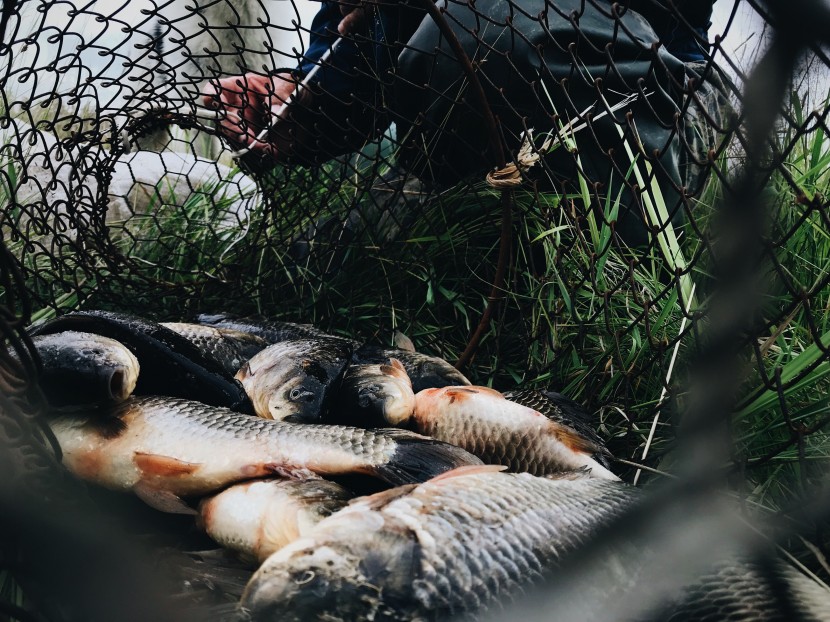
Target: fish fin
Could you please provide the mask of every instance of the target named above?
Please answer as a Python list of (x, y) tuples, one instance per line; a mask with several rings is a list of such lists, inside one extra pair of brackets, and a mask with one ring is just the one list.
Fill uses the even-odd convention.
[(242, 382), (252, 375), (249, 361), (243, 364), (237, 372), (234, 377), (235, 380)]
[(297, 480), (322, 479), (322, 477), (316, 473), (304, 467), (295, 467), (287, 465), (274, 463), (270, 463), (263, 466), (270, 473), (277, 475), (283, 478)]
[(380, 365), (379, 369), (383, 374), (395, 377), (409, 381), (409, 377), (402, 363), (397, 359), (391, 358), (388, 365)]
[(370, 467), (364, 470), (393, 486), (414, 483), (421, 483), (445, 472), (460, 466), (482, 464), (481, 460), (459, 447), (402, 430), (390, 429), (381, 429), (373, 431), (379, 436), (392, 437), (397, 443), (397, 448), (387, 463)]
[(395, 347), (401, 350), (409, 352), (415, 353), (416, 351), (414, 344), (410, 338), (400, 331), (396, 330), (393, 336), (393, 340)]
[(419, 484), (409, 484), (407, 485), (399, 486), (379, 492), (366, 496), (355, 498), (349, 502), (349, 506), (359, 505), (367, 509), (378, 510), (398, 498), (408, 495)]
[(593, 454), (607, 452), (605, 448), (594, 440), (585, 436), (577, 430), (569, 426), (549, 420), (549, 425), (558, 439), (570, 449), (579, 453)]
[(92, 425), (99, 435), (108, 440), (111, 440), (116, 438), (126, 431), (127, 425), (122, 419), (116, 416), (108, 416), (98, 418), (94, 416), (91, 420)]
[(552, 391), (532, 389), (523, 389), (504, 393), (506, 399), (537, 411), (555, 423), (572, 429), (596, 445), (595, 454), (602, 465), (608, 468), (607, 459), (612, 454), (605, 448), (603, 439), (597, 434), (594, 418), (582, 405), (558, 393)]
[(493, 473), (506, 471), (508, 467), (503, 465), (484, 464), (480, 465), (469, 465), (461, 466), (441, 474), (431, 479), (430, 482), (435, 482), (456, 477), (465, 476), (482, 473)]
[(176, 514), (193, 515), (197, 515), (198, 512), (185, 503), (182, 499), (173, 493), (162, 489), (156, 488), (146, 483), (139, 481), (132, 489), (135, 494), (148, 505), (162, 512)]
[(189, 475), (196, 471), (201, 465), (196, 463), (185, 462), (171, 457), (161, 455), (139, 452), (135, 452), (133, 460), (143, 475), (151, 477), (172, 477), (182, 475)]
[(450, 404), (457, 402), (461, 403), (468, 399), (470, 395), (474, 395), (480, 391), (475, 390), (479, 387), (473, 388), (463, 388), (453, 387), (445, 390), (444, 395), (448, 399)]
[(587, 466), (584, 466), (578, 469), (562, 471), (554, 473), (550, 473), (543, 476), (545, 479), (552, 480), (556, 480), (575, 481), (585, 479), (592, 479), (591, 471), (591, 467)]

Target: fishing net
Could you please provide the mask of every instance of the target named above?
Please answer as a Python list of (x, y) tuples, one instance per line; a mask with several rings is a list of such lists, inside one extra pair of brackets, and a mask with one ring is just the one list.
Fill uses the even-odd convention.
[[(658, 471), (671, 468), (678, 411), (719, 412), (729, 421), (727, 458), (738, 490), (776, 509), (817, 481), (826, 470), (830, 220), (826, 33), (830, 31), (825, 8), (794, 3), (719, 0), (711, 26), (708, 2), (567, 0), (383, 1), (368, 4), (207, 0), (126, 3), (8, 0), (3, 3), (0, 55), (0, 234), (4, 250), (1, 329), (18, 356), (3, 356), (4, 417), (48, 456), (50, 447), (35, 425), (37, 365), (25, 345), (24, 324), (79, 309), (114, 309), (166, 320), (222, 311), (308, 322), (335, 333), (388, 345), (399, 330), (421, 350), (457, 362), (474, 382), (504, 389), (527, 385), (555, 389), (597, 411), (602, 432), (616, 456)], [(822, 560), (823, 532), (818, 529), (810, 556)], [(626, 480), (654, 476), (631, 465)], [(352, 30), (336, 31), (345, 14)], [(699, 400), (700, 386), (718, 390)]]

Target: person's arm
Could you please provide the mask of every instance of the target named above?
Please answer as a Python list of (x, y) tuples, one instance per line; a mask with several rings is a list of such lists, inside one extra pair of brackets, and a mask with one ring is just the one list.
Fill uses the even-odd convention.
[[(284, 135), (284, 140), (273, 139), (257, 140), (264, 127), (268, 127), (276, 113), (294, 92), (300, 80), (313, 69), (342, 32), (355, 30), (361, 27), (360, 21), (354, 18), (361, 14), (348, 13), (345, 17), (339, 2), (324, 1), (313, 19), (309, 47), (296, 67), (276, 69), (266, 75), (254, 72), (209, 82), (203, 88), (203, 99), (206, 106), (224, 110), (225, 114), (219, 125), (222, 132), (232, 143), (275, 159), (291, 156), (297, 145), (291, 141), (302, 140), (302, 133), (297, 133), (291, 138), (288, 132), (273, 132), (275, 136)], [(314, 90), (325, 97), (331, 106), (348, 99), (349, 94), (358, 90), (360, 76), (372, 75), (366, 68), (369, 55), (362, 51), (352, 37), (347, 37), (322, 66), (312, 81), (317, 89), (304, 89), (294, 101), (300, 106), (311, 106), (315, 97)], [(284, 118), (275, 125), (286, 124)], [(361, 66), (362, 71), (354, 71)]]
[(703, 43), (707, 38), (715, 0), (645, 0), (630, 0), (627, 5), (647, 19), (668, 51), (684, 62), (703, 61), (708, 51), (708, 43)]

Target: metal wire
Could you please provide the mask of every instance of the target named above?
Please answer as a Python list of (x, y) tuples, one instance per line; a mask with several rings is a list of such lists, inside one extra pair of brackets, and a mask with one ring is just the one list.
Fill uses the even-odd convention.
[[(783, 508), (820, 483), (827, 469), (830, 275), (823, 241), (830, 239), (827, 14), (821, 3), (720, 0), (714, 7), (730, 16), (707, 37), (695, 8), (708, 3), (581, 0), (382, 1), (367, 4), (361, 28), (339, 33), (340, 5), (217, 0), (116, 4), (28, 1), (3, 3), (0, 54), (0, 239), (2, 246), (0, 388), (22, 415), (0, 420), (10, 437), (34, 440), (40, 462), (18, 469), (54, 486), (54, 452), (38, 427), (37, 362), (23, 328), (29, 321), (79, 308), (112, 308), (173, 320), (202, 312), (263, 313), (382, 343), (401, 329), (423, 350), (458, 362), (476, 382), (507, 390), (518, 384), (558, 389), (599, 412), (601, 430), (615, 454), (632, 465), (621, 475), (647, 484), (713, 439), (706, 468), (727, 480), (726, 491)], [(787, 538), (798, 532), (826, 556), (824, 517), (810, 516), (776, 540), (826, 581), (819, 558)], [(235, 108), (211, 107), (202, 94), (209, 84), (224, 84)], [(296, 84), (295, 93), (272, 110), (273, 80)], [(235, 115), (243, 119), (248, 145), (221, 129)], [(512, 186), (496, 190), (486, 178), (512, 165)], [(748, 18), (761, 37), (730, 48)]]

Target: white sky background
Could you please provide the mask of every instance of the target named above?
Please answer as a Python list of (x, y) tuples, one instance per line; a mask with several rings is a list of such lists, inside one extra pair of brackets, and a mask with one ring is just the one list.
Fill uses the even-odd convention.
[[(19, 100), (38, 92), (67, 91), (83, 80), (103, 74), (116, 76), (124, 73), (123, 58), (100, 56), (97, 50), (117, 50), (118, 55), (127, 56), (138, 36), (128, 31), (132, 28), (146, 31), (150, 29), (147, 16), (142, 14), (142, 10), (164, 2), (155, 3), (151, 0), (131, 0), (118, 4), (108, 0), (73, 0), (75, 8), (107, 14), (114, 13), (117, 19), (102, 23), (88, 13), (73, 17), (69, 15), (72, 4), (68, 2), (52, 4), (45, 16), (37, 8), (49, 5), (43, 0), (25, 0), (23, 28), (33, 31), (44, 26), (47, 30), (38, 40), (41, 46), (29, 45), (25, 52), (20, 45), (13, 60), (13, 66), (24, 67), (36, 62), (38, 71), (13, 87)], [(714, 40), (715, 35), (723, 35), (723, 51), (745, 71), (751, 67), (767, 35), (764, 22), (744, 0), (717, 0), (709, 39)], [(270, 30), (276, 48), (290, 53), (292, 47), (302, 52), (304, 45), (300, 30), (291, 24), (299, 18), (302, 28), (308, 28), (319, 4), (308, 0), (259, 0), (268, 12), (271, 23), (284, 28)], [(45, 60), (60, 54), (64, 57), (83, 40), (88, 43), (94, 41), (95, 48), (85, 51), (82, 56), (71, 63), (73, 67), (61, 75), (43, 71)], [(50, 27), (52, 33), (79, 33), (83, 36), (64, 35), (60, 51), (57, 45), (44, 43)], [(101, 101), (113, 96), (114, 92), (96, 85), (97, 98)], [(173, 0), (180, 6), (192, 5), (194, 0)], [(735, 6), (737, 11), (727, 32), (728, 20)], [(238, 7), (244, 0), (230, 0)], [(728, 64), (721, 59), (720, 64), (729, 71)]]

